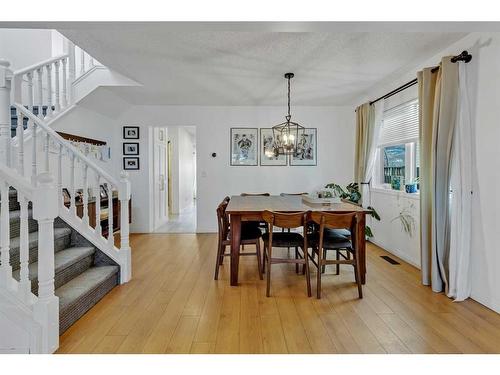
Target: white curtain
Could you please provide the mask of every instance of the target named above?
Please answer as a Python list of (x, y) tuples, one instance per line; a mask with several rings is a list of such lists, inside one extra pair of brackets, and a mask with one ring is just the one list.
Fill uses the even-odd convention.
[(375, 163), (377, 145), (378, 143), (381, 129), (383, 114), (385, 100), (381, 100), (371, 105), (374, 109), (373, 116), (370, 120), (370, 124), (373, 128), (373, 135), (368, 146), (366, 170), (365, 169), (360, 191), (362, 195), (362, 206), (366, 207), (371, 205), (371, 193), (370, 189)]
[(473, 157), (472, 140), (474, 139), (471, 107), (469, 77), (468, 72), (472, 65), (459, 62), (459, 89), (456, 127), (453, 135), (450, 178), (450, 242), (448, 287), (446, 292), (448, 296), (462, 302), (470, 296), (471, 288), (471, 272), (470, 268), (472, 200), (473, 183), (472, 179), (473, 167)]

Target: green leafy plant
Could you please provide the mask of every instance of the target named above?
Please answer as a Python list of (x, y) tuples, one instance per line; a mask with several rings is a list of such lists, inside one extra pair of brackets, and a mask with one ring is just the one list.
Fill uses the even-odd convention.
[[(327, 184), (325, 187), (326, 188), (334, 190), (341, 199), (345, 199), (358, 205), (362, 197), (360, 192), (358, 183), (352, 182), (345, 187), (345, 189), (339, 185), (334, 183)], [(372, 217), (378, 221), (381, 220), (380, 216), (372, 206), (368, 206), (369, 213)], [(365, 235), (370, 238), (374, 236), (372, 231), (370, 227), (366, 225), (365, 230)]]
[(405, 207), (400, 211), (399, 215), (392, 219), (391, 222), (393, 222), (396, 220), (400, 220), (401, 225), (404, 232), (408, 234), (411, 238), (413, 235), (415, 228), (415, 218), (412, 216), (411, 211), (413, 207), (413, 204), (409, 205), (411, 206)]

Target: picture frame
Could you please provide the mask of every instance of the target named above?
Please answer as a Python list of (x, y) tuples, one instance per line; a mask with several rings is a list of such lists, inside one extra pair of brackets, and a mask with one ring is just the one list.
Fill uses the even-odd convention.
[(100, 198), (103, 199), (107, 199), (108, 197), (108, 195), (106, 187), (104, 185), (100, 185)]
[(306, 128), (303, 134), (300, 135), (298, 141), (297, 152), (290, 156), (290, 166), (317, 166), (317, 128)]
[(286, 155), (270, 156), (269, 152), (274, 152), (274, 144), (273, 133), (272, 128), (260, 128), (260, 145), (259, 149), (260, 157), (260, 166), (288, 166), (288, 158)]
[(126, 170), (140, 170), (139, 157), (124, 157), (123, 160), (123, 169)]
[(258, 166), (258, 128), (245, 128), (230, 128), (230, 166)]
[(130, 143), (126, 142), (124, 143), (123, 144), (123, 155), (139, 155), (139, 143), (137, 142)]
[(139, 139), (140, 131), (139, 127), (137, 126), (124, 126), (123, 129), (123, 139)]

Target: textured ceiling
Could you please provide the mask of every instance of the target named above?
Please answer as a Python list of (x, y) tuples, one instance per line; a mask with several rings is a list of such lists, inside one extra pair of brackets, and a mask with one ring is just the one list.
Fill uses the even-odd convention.
[(295, 72), (295, 77), (292, 81), (292, 105), (338, 105), (351, 104), (362, 94), (383, 79), (401, 72), (428, 58), (462, 37), (466, 33), (448, 32), (292, 32), (206, 30), (200, 31), (176, 30), (163, 24), (136, 25), (132, 23), (115, 25), (111, 24), (90, 27), (80, 24), (72, 29), (70, 23), (58, 28), (66, 36), (85, 49), (104, 64), (142, 84), (140, 88), (121, 88), (115, 91), (127, 101), (134, 104), (183, 105), (279, 105), (285, 104), (286, 84), (283, 74), (288, 71)]

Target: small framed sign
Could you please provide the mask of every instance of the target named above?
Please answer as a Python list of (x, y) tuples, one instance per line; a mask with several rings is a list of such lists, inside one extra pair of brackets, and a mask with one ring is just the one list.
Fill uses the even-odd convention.
[(123, 155), (139, 155), (139, 143), (123, 143)]
[(139, 139), (139, 127), (137, 126), (124, 126), (123, 129), (123, 139)]
[(126, 170), (139, 170), (139, 157), (124, 157), (123, 160), (123, 169)]

